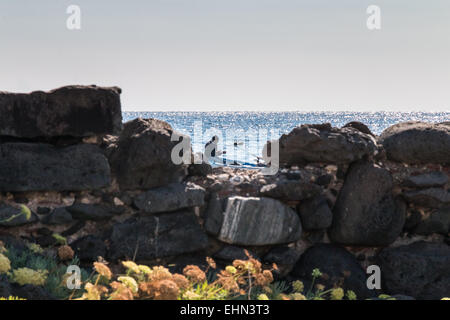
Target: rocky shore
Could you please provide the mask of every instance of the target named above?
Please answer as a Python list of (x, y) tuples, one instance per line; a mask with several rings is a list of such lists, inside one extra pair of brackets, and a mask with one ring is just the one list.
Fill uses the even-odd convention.
[[(376, 136), (362, 123), (352, 122), (339, 129), (327, 124), (301, 125), (279, 139), (281, 168), (276, 175), (264, 176), (259, 170), (212, 168), (207, 164), (175, 165), (171, 159), (172, 150), (177, 143), (170, 139), (174, 131), (168, 123), (155, 119), (136, 119), (122, 125), (119, 88), (72, 86), (49, 91), (26, 94), (0, 93), (0, 241), (18, 247), (25, 241), (39, 244), (42, 248), (51, 248), (58, 243), (58, 235), (64, 238), (84, 265), (89, 265), (101, 257), (113, 263), (127, 259), (150, 265), (167, 265), (174, 271), (188, 264), (206, 265), (206, 256), (223, 265), (245, 256), (244, 248), (267, 265), (277, 264), (277, 279), (311, 281), (311, 271), (317, 267), (327, 276), (319, 280), (328, 288), (339, 282), (345, 289), (353, 290), (359, 298), (375, 297), (381, 292), (405, 298), (439, 299), (450, 294), (450, 122), (437, 124), (416, 122), (398, 123)], [(366, 267), (377, 264), (381, 271), (382, 290), (368, 290)], [(0, 286), (0, 296), (15, 295), (20, 288)], [(21, 216), (21, 204), (31, 210), (31, 217)], [(40, 298), (42, 294), (29, 294), (28, 298)]]

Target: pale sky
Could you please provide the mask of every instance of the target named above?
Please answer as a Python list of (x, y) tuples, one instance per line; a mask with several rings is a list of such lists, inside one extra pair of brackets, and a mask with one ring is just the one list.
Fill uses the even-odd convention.
[[(450, 0), (307, 0), (144, 0), (122, 1), (100, 0), (0, 0), (0, 90), (18, 92), (50, 89), (69, 84), (92, 84), (122, 87), (122, 110), (133, 111), (224, 110), (233, 111), (254, 110), (265, 111), (288, 110), (342, 110), (365, 111), (385, 110), (400, 111), (450, 111)], [(371, 31), (366, 27), (367, 7), (372, 4), (381, 7), (381, 30)], [(81, 30), (68, 30), (66, 9), (71, 3), (81, 7)]]

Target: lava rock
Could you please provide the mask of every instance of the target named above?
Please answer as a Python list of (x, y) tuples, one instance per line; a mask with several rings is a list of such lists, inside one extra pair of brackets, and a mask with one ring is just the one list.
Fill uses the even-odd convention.
[(439, 208), (450, 205), (450, 191), (440, 188), (430, 188), (416, 191), (403, 192), (403, 196), (407, 202), (420, 206), (431, 208)]
[(72, 216), (73, 219), (80, 220), (91, 220), (96, 221), (105, 220), (109, 219), (115, 215), (122, 213), (114, 210), (113, 207), (109, 207), (102, 205), (90, 204), (78, 203), (74, 203), (73, 205), (65, 208)]
[(146, 213), (154, 213), (169, 212), (191, 207), (202, 206), (204, 205), (205, 191), (204, 189), (192, 183), (183, 184), (176, 183), (166, 186), (152, 189), (140, 195), (135, 199), (134, 203), (137, 208)]
[(450, 247), (444, 244), (419, 241), (408, 245), (391, 248), (386, 248), (381, 251), (377, 258), (382, 274), (382, 284), (383, 290), (389, 294), (400, 294), (412, 296), (418, 299), (439, 299), (450, 296)]
[(12, 284), (11, 287), (11, 295), (14, 296), (22, 298), (28, 300), (53, 300), (55, 299), (44, 287), (40, 286), (31, 285), (29, 284), (21, 286), (17, 284)]
[(445, 123), (437, 124), (412, 121), (396, 124), (384, 130), (379, 139), (380, 142), (386, 151), (389, 160), (411, 164), (420, 164), (429, 163), (446, 164), (450, 164), (450, 123)]
[(190, 165), (188, 169), (189, 176), (195, 176), (202, 177), (206, 177), (207, 175), (212, 173), (212, 167), (209, 163), (203, 162), (202, 163), (196, 164), (195, 163)]
[(76, 145), (64, 148), (56, 148), (49, 144), (35, 143), (5, 143), (0, 145), (0, 191), (10, 192), (31, 191), (76, 191), (98, 189), (108, 186), (110, 182), (110, 168), (106, 158), (97, 146), (85, 144)]
[(330, 239), (334, 242), (347, 245), (372, 246), (380, 246), (389, 245), (398, 237), (402, 230), (405, 222), (406, 210), (405, 204), (399, 199), (395, 199), (392, 193), (393, 185), (393, 180), (389, 172), (385, 169), (368, 162), (361, 161), (351, 166), (348, 173), (343, 186), (336, 201), (333, 211), (334, 215), (332, 225), (329, 231)]
[(401, 183), (405, 187), (420, 188), (441, 187), (447, 184), (449, 180), (448, 176), (445, 173), (438, 171), (431, 172), (408, 177)]
[(278, 199), (284, 201), (299, 201), (313, 197), (317, 195), (322, 191), (321, 187), (317, 185), (312, 183), (292, 180), (286, 180), (282, 181), (279, 181), (276, 183), (263, 186), (259, 192), (260, 196), (264, 197), (268, 197)]
[(62, 136), (83, 137), (105, 134), (118, 134), (122, 127), (122, 119), (120, 97), (121, 90), (115, 86), (110, 88), (91, 86), (67, 86), (47, 92), (37, 91), (29, 94), (0, 92), (0, 135), (21, 138), (33, 138)]
[(33, 223), (39, 220), (37, 216), (33, 212), (28, 220), (22, 212), (22, 208), (18, 207), (11, 206), (4, 203), (0, 203), (0, 226), (5, 227), (15, 227)]
[(450, 232), (450, 207), (440, 209), (436, 210), (428, 215), (422, 216), (420, 220), (411, 231), (412, 233), (422, 235), (430, 235), (434, 233), (438, 233), (446, 235)]
[(301, 256), (299, 260), (295, 265), (291, 273), (293, 277), (301, 280), (305, 283), (305, 287), (309, 286), (312, 280), (312, 271), (317, 268), (321, 271), (324, 277), (317, 279), (315, 283), (325, 285), (325, 290), (332, 287), (336, 284), (346, 290), (351, 290), (355, 292), (358, 299), (364, 299), (376, 296), (376, 292), (367, 288), (367, 275), (353, 255), (342, 247), (331, 244), (316, 244), (305, 251)]
[(178, 165), (174, 164), (171, 157), (173, 148), (180, 142), (170, 140), (174, 137), (182, 137), (184, 142), (188, 137), (174, 131), (170, 125), (166, 122), (154, 119), (144, 119), (138, 118), (124, 124), (124, 129), (120, 135), (116, 145), (110, 148), (109, 157), (112, 169), (116, 176), (121, 190), (133, 190), (153, 188), (166, 185), (173, 182), (181, 182), (187, 173), (187, 166), (182, 164)]
[(71, 213), (66, 210), (66, 208), (61, 207), (53, 210), (50, 214), (46, 215), (42, 221), (44, 224), (53, 225), (57, 225), (70, 223), (73, 221)]
[(328, 204), (326, 196), (321, 195), (304, 201), (298, 206), (298, 212), (299, 212), (302, 224), (305, 230), (316, 230), (325, 229), (331, 226), (333, 217), (333, 214)]
[(219, 200), (214, 200), (215, 205), (210, 205), (206, 213), (206, 218), (205, 227), (208, 232), (216, 236), (220, 240), (226, 243), (238, 245), (256, 245), (254, 246), (281, 244), (293, 242), (300, 239), (302, 231), (301, 222), (296, 212), (282, 203), (274, 199), (253, 197), (248, 198), (236, 196), (237, 197), (231, 197), (226, 200), (225, 210), (221, 210), (224, 204)]
[[(318, 163), (347, 164), (367, 156), (374, 156), (377, 152), (377, 145), (375, 140), (371, 135), (363, 133), (356, 129), (350, 127), (338, 129), (328, 124), (307, 124), (295, 128), (288, 134), (283, 134), (279, 140), (279, 159), (280, 165), (292, 166), (293, 165), (303, 165), (309, 163)], [(270, 151), (270, 143), (266, 148)]]
[(173, 256), (198, 251), (204, 249), (208, 246), (208, 238), (201, 228), (194, 213), (181, 211), (167, 215), (132, 218), (122, 223), (115, 224), (112, 229), (110, 240), (109, 257), (114, 260), (121, 259), (131, 259), (135, 257), (137, 261), (150, 261), (157, 258)]
[[(241, 247), (226, 245), (218, 251), (217, 252), (213, 254), (213, 258), (218, 259), (220, 259), (226, 261), (233, 261), (237, 259), (242, 260), (248, 260), (248, 258), (246, 254), (245, 253), (245, 249)], [(254, 253), (249, 250), (247, 250), (250, 255), (254, 258), (258, 259), (259, 257)]]
[(357, 121), (353, 121), (344, 125), (343, 128), (353, 128), (365, 134), (367, 134), (373, 136), (375, 136), (374, 135), (368, 127), (364, 123)]
[(70, 244), (76, 255), (80, 260), (85, 261), (93, 262), (98, 260), (98, 257), (106, 258), (107, 248), (103, 240), (96, 236), (92, 235), (88, 235), (77, 240)]

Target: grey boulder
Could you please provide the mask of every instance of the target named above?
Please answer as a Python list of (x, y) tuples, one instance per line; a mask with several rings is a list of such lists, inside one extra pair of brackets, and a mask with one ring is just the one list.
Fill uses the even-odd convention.
[(444, 173), (440, 171), (431, 172), (412, 176), (407, 177), (403, 180), (402, 185), (406, 187), (417, 188), (441, 187), (447, 184), (449, 180), (448, 176)]
[(218, 200), (212, 199), (213, 203), (208, 206), (206, 217), (205, 227), (208, 232), (214, 235), (220, 240), (226, 243), (238, 245), (252, 245), (256, 246), (280, 244), (293, 242), (298, 240), (301, 236), (302, 228), (300, 220), (296, 212), (291, 208), (276, 200), (268, 198), (248, 197), (249, 198), (236, 196), (229, 198), (223, 202)]
[(403, 192), (403, 196), (407, 202), (420, 206), (432, 208), (439, 208), (450, 205), (450, 191), (440, 188), (430, 188), (416, 191)]
[(310, 199), (306, 200), (301, 203), (298, 207), (298, 212), (299, 212), (302, 224), (305, 230), (315, 230), (326, 229), (332, 225), (333, 214), (328, 204), (326, 197), (320, 195)]
[(263, 197), (268, 197), (278, 199), (284, 201), (299, 201), (313, 197), (317, 195), (322, 191), (321, 187), (315, 184), (309, 182), (305, 182), (294, 180), (285, 180), (283, 181), (279, 181), (276, 183), (263, 186), (260, 190), (259, 195)]

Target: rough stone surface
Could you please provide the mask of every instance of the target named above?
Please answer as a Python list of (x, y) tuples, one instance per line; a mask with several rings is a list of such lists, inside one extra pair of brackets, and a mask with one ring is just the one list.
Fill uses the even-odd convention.
[(446, 123), (436, 124), (420, 122), (404, 122), (392, 126), (386, 129), (381, 135), (379, 140), (386, 151), (388, 159), (399, 162), (411, 164), (431, 163), (446, 164), (450, 164), (450, 122)]
[(363, 123), (358, 121), (353, 121), (344, 125), (343, 128), (353, 128), (363, 133), (374, 136), (370, 129)]
[(432, 208), (439, 208), (450, 205), (450, 192), (444, 189), (440, 188), (431, 188), (414, 191), (404, 192), (403, 195), (407, 202), (417, 205)]
[(38, 91), (28, 94), (0, 92), (0, 136), (8, 136), (22, 138), (33, 138), (63, 136), (84, 137), (94, 135), (119, 133), (122, 127), (122, 119), (120, 97), (121, 90), (115, 86), (110, 88), (91, 86), (67, 86), (47, 92)]
[(419, 188), (441, 187), (445, 185), (449, 180), (448, 176), (444, 173), (439, 171), (433, 171), (435, 172), (426, 173), (408, 177), (403, 181), (402, 185), (406, 187)]
[(382, 250), (377, 259), (382, 273), (382, 289), (390, 294), (400, 294), (412, 296), (418, 299), (439, 299), (450, 296), (450, 246), (438, 243), (429, 243), (421, 241), (409, 245), (392, 248), (386, 248)]
[(283, 134), (279, 140), (280, 162), (281, 165), (302, 165), (308, 163), (321, 163), (344, 164), (353, 162), (366, 156), (376, 155), (377, 147), (375, 139), (370, 135), (363, 133), (356, 129), (350, 127), (338, 129), (333, 127), (329, 124), (322, 124), (320, 125), (303, 125), (292, 130), (289, 134)]
[(212, 167), (209, 163), (203, 162), (200, 164), (191, 164), (188, 169), (189, 175), (192, 176), (197, 176), (206, 177), (207, 175), (212, 173)]
[(260, 196), (264, 197), (268, 197), (278, 199), (285, 201), (299, 201), (313, 197), (317, 195), (322, 191), (321, 187), (317, 185), (312, 183), (292, 180), (284, 180), (276, 183), (263, 186), (260, 191)]
[[(21, 214), (22, 211), (20, 207), (15, 207), (8, 205), (4, 203), (0, 203), (0, 226), (5, 227), (13, 227), (20, 226), (35, 222), (39, 219), (37, 217), (33, 212), (31, 216), (27, 221), (26, 215)], [(6, 221), (15, 216), (17, 216), (9, 221)]]
[(173, 133), (187, 140), (187, 137), (173, 131), (172, 127), (166, 122), (154, 119), (140, 119), (140, 118), (126, 123), (117, 143), (114, 147), (110, 147), (108, 153), (112, 169), (116, 176), (122, 190), (131, 190), (152, 188), (166, 185), (173, 182), (179, 182), (187, 175), (187, 170), (186, 165), (175, 165), (172, 161), (171, 155), (173, 149), (180, 141), (171, 141), (171, 137)]
[(248, 197), (249, 198), (236, 196), (227, 199), (225, 210), (220, 210), (222, 207), (220, 201), (215, 207), (216, 210), (208, 210), (206, 220), (205, 226), (208, 232), (216, 235), (218, 239), (229, 244), (244, 245), (269, 245), (293, 242), (300, 238), (302, 230), (300, 220), (296, 212), (282, 203), (276, 200), (268, 198)]
[[(247, 260), (248, 258), (244, 251), (245, 249), (241, 247), (226, 245), (218, 251), (212, 255), (214, 259), (219, 259), (227, 261), (233, 261), (237, 259), (243, 260)], [(258, 259), (258, 256), (254, 253), (252, 251), (248, 250), (249, 254), (253, 257), (257, 259)]]
[(434, 233), (438, 233), (446, 235), (450, 232), (450, 207), (447, 207), (436, 210), (425, 216), (421, 216), (419, 222), (415, 226), (411, 232), (415, 234), (425, 235), (429, 235)]
[(348, 245), (373, 246), (381, 246), (390, 244), (395, 240), (402, 230), (405, 222), (406, 210), (404, 203), (398, 199), (394, 199), (392, 192), (393, 184), (393, 180), (389, 172), (385, 169), (364, 161), (361, 161), (351, 166), (347, 174), (346, 179), (337, 199), (333, 211), (334, 213), (332, 225), (329, 231), (330, 238), (334, 242)]
[(204, 206), (205, 191), (204, 189), (192, 183), (185, 184), (175, 183), (164, 187), (155, 188), (143, 193), (136, 198), (134, 202), (137, 208), (146, 213), (156, 213), (176, 211), (181, 209), (198, 206)]
[(327, 202), (327, 198), (321, 195), (304, 201), (298, 206), (298, 212), (299, 212), (303, 228), (306, 230), (316, 230), (325, 229), (331, 226), (333, 217), (333, 214)]
[(42, 221), (44, 224), (53, 225), (57, 225), (70, 223), (73, 221), (71, 213), (66, 210), (65, 208), (61, 207), (53, 210), (50, 214), (46, 215)]
[(64, 148), (56, 148), (48, 144), (32, 143), (6, 143), (0, 145), (0, 191), (14, 192), (25, 191), (76, 191), (98, 189), (108, 186), (110, 182), (110, 168), (107, 160), (99, 148), (93, 145), (84, 144), (76, 145)]
[(65, 208), (72, 215), (73, 219), (80, 220), (90, 220), (97, 221), (109, 219), (115, 215), (122, 213), (118, 208), (108, 207), (104, 205), (86, 204), (82, 203), (76, 203), (71, 206)]
[(323, 284), (326, 288), (331, 288), (336, 284), (341, 285), (346, 290), (351, 290), (355, 292), (358, 299), (363, 299), (375, 296), (376, 293), (368, 289), (366, 284), (367, 278), (366, 274), (353, 255), (343, 248), (339, 246), (330, 244), (317, 244), (305, 251), (300, 258), (294, 267), (291, 273), (293, 277), (303, 280), (307, 289), (312, 279), (311, 273), (313, 269), (317, 268), (328, 277), (317, 279), (315, 283)]
[(92, 261), (97, 261), (99, 257), (105, 258), (106, 256), (107, 248), (103, 240), (93, 235), (89, 235), (78, 239), (74, 242), (70, 244), (76, 255), (80, 260), (85, 261), (94, 262)]
[(154, 216), (150, 216), (139, 218), (132, 218), (123, 223), (120, 223), (113, 226), (110, 238), (111, 242), (109, 250), (109, 255), (110, 259), (131, 259), (135, 256), (137, 261), (149, 261), (157, 258), (173, 256), (197, 251), (206, 248), (208, 244), (208, 237), (202, 230), (195, 215), (189, 212), (178, 212), (168, 215)]

